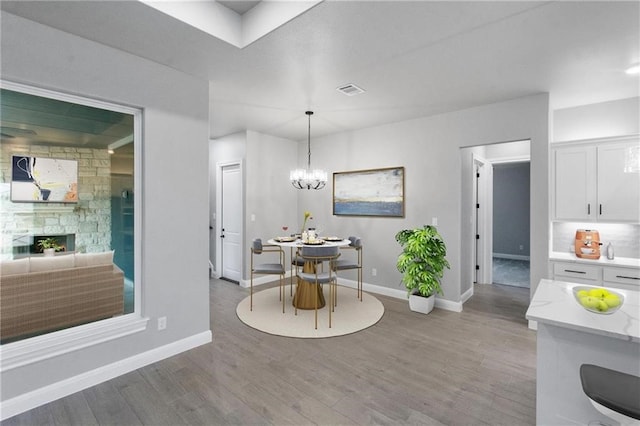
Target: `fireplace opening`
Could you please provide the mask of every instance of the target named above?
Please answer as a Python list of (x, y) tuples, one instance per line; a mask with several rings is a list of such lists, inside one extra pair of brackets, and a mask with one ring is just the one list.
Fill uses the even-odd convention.
[(16, 258), (28, 257), (32, 255), (42, 255), (43, 251), (39, 244), (40, 241), (50, 238), (54, 240), (57, 245), (61, 247), (60, 252), (71, 252), (75, 251), (75, 234), (51, 234), (47, 235), (44, 234), (40, 235), (24, 235), (15, 237), (13, 241), (13, 257)]

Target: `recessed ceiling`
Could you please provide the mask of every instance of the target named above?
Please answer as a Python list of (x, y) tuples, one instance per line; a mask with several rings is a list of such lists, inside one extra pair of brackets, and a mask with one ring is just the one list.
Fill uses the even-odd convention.
[(257, 5), (261, 1), (255, 1), (233, 0), (225, 1), (221, 0), (217, 0), (217, 2), (239, 14), (242, 15)]
[[(624, 74), (625, 68), (640, 61), (640, 2), (634, 1), (476, 1), (324, 1), (241, 48), (138, 1), (27, 1), (0, 1), (2, 10), (108, 45), (210, 81), (210, 137), (215, 138), (247, 129), (295, 140), (306, 140), (306, 110), (314, 110), (314, 137), (459, 110), (545, 92), (550, 94), (551, 108), (555, 109), (639, 96), (640, 76)], [(351, 82), (366, 89), (366, 93), (349, 98), (335, 88)], [(245, 17), (264, 5), (258, 3)]]

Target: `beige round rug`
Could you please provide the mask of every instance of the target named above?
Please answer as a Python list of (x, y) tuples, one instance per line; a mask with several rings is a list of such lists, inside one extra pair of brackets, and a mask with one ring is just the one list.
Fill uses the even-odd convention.
[[(253, 293), (253, 311), (250, 311), (250, 300), (249, 295), (238, 304), (236, 311), (238, 318), (247, 325), (263, 332), (275, 335), (298, 338), (323, 338), (350, 334), (367, 328), (377, 323), (382, 317), (384, 313), (384, 306), (379, 300), (370, 294), (364, 293), (362, 302), (358, 299), (356, 290), (338, 285), (338, 303), (332, 315), (332, 327), (329, 328), (329, 316), (328, 305), (318, 310), (318, 329), (314, 329), (314, 310), (304, 310), (298, 309), (296, 316), (288, 285), (286, 291), (285, 314), (282, 313), (282, 303), (279, 299), (279, 288), (276, 287)], [(325, 292), (325, 297), (329, 295), (326, 287)]]

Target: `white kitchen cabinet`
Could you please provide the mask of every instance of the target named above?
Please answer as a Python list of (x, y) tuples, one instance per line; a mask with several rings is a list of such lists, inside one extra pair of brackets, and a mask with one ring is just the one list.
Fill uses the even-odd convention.
[(617, 222), (640, 223), (640, 175), (638, 163), (640, 159), (640, 140), (637, 136), (630, 138), (621, 138), (581, 143), (572, 143), (556, 146), (552, 151), (552, 215), (554, 220)]
[(606, 267), (603, 267), (603, 286), (607, 287), (620, 288), (630, 290), (640, 291), (640, 269), (634, 268)]
[(554, 219), (563, 220), (588, 220), (595, 218), (594, 211), (594, 204), (596, 197), (596, 154), (595, 147), (589, 146), (573, 146), (553, 149), (553, 167), (554, 173), (553, 184), (555, 204)]
[(589, 264), (582, 262), (551, 261), (552, 267), (553, 279), (557, 281), (561, 281), (584, 284), (594, 286), (601, 286), (613, 288), (618, 288), (627, 290), (640, 291), (640, 268), (629, 266), (616, 266), (604, 265), (594, 262), (594, 264)]
[(635, 142), (616, 144), (608, 144), (597, 146), (597, 159), (598, 163), (597, 172), (598, 176), (597, 183), (597, 197), (598, 209), (597, 216), (599, 221), (619, 221), (640, 222), (640, 164), (640, 150), (637, 139)]
[(575, 263), (554, 262), (553, 267), (554, 279), (560, 281), (564, 281), (582, 283), (596, 286), (601, 284), (602, 280), (602, 269), (600, 266), (592, 265), (587, 265)]

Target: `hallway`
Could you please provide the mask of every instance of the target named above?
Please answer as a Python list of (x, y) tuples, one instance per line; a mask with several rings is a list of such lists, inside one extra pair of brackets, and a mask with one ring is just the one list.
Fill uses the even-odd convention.
[(530, 260), (518, 260), (493, 257), (493, 283), (518, 287), (530, 288)]

